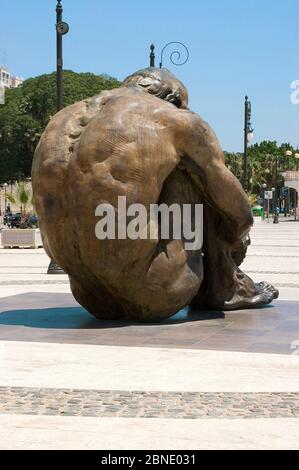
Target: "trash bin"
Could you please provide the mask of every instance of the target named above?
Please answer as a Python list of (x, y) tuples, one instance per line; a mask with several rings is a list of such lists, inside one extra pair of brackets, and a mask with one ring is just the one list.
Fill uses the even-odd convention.
[(262, 217), (263, 215), (263, 207), (259, 205), (257, 205), (252, 208), (252, 210), (253, 216), (258, 217)]

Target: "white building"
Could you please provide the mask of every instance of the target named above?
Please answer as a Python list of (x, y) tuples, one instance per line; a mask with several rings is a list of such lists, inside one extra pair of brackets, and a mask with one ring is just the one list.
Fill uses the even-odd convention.
[(11, 88), (16, 88), (22, 84), (24, 80), (22, 77), (16, 76), (12, 76), (11, 79)]
[(23, 83), (23, 78), (18, 76), (11, 76), (10, 72), (8, 68), (3, 66), (0, 66), (0, 88), (16, 88)]
[(6, 67), (0, 66), (0, 87), (5, 88), (10, 88), (11, 79), (10, 77), (10, 73), (8, 69)]

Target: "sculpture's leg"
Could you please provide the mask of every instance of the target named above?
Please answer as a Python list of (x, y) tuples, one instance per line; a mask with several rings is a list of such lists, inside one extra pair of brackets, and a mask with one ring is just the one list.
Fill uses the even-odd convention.
[(273, 287), (265, 282), (255, 284), (252, 279), (242, 272), (239, 267), (245, 256), (248, 244), (248, 240), (241, 241), (231, 245), (221, 238), (221, 227), (223, 222), (220, 217), (211, 206), (205, 205), (205, 212), (204, 235), (204, 279), (200, 289), (192, 304), (195, 308), (211, 308), (227, 310), (233, 310), (245, 308), (262, 306), (271, 303), (273, 299), (278, 298), (278, 291)]
[(237, 267), (244, 255), (242, 245), (247, 236), (253, 223), (253, 219), (247, 195), (243, 190), (240, 183), (225, 165), (224, 156), (216, 136), (206, 123), (196, 116), (191, 114), (186, 114), (182, 133), (178, 135), (178, 146), (184, 147), (184, 155), (181, 159), (181, 162), (202, 191), (205, 196), (205, 230), (203, 251), (204, 255), (204, 279), (197, 295), (192, 304), (198, 307), (208, 307), (227, 310), (261, 306), (269, 303), (278, 296), (278, 290), (266, 283), (256, 284)]
[[(183, 240), (172, 239), (171, 223), (169, 239), (128, 240), (134, 254), (139, 244), (143, 244), (143, 253), (146, 253), (148, 260), (145, 266), (145, 259), (135, 260), (133, 264), (122, 267), (122, 272), (118, 273), (118, 266), (116, 262), (111, 265), (114, 259), (112, 255), (121, 248), (121, 240), (110, 240), (111, 245), (106, 244), (106, 252), (110, 254), (105, 269), (98, 278), (93, 279), (90, 274), (85, 276), (83, 272), (77, 277), (75, 272), (70, 278), (72, 292), (77, 301), (98, 319), (118, 320), (123, 319), (132, 321), (153, 322), (165, 320), (187, 305), (188, 305), (199, 289), (203, 276), (203, 266), (201, 249), (185, 252)], [(189, 184), (188, 176), (177, 170), (173, 170), (165, 182), (157, 204), (165, 204), (169, 207), (175, 203), (183, 204), (191, 202), (201, 203), (197, 188)], [(117, 279), (112, 285), (113, 278), (108, 276), (105, 279), (105, 272), (114, 266)], [(146, 243), (149, 249), (145, 252)]]

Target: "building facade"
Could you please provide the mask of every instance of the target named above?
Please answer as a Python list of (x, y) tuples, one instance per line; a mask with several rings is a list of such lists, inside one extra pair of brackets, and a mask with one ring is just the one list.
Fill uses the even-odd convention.
[(283, 175), (285, 179), (285, 184), (287, 187), (295, 189), (296, 193), (296, 199), (294, 204), (295, 210), (295, 215), (298, 220), (299, 216), (298, 198), (299, 188), (299, 171), (287, 171), (287, 172), (283, 174)]
[(23, 83), (23, 78), (19, 76), (11, 76), (10, 72), (8, 68), (3, 66), (0, 66), (0, 88), (16, 88)]

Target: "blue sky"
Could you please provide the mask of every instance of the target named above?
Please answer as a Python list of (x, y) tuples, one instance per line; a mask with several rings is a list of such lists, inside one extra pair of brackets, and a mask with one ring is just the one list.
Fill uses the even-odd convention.
[[(248, 0), (244, 2), (237, 0), (152, 0), (147, 2), (140, 0), (63, 0), (64, 18), (70, 25), (70, 33), (64, 38), (64, 66), (68, 69), (98, 73), (106, 73), (121, 79), (138, 69), (148, 65), (149, 44), (155, 42), (157, 55), (165, 43), (175, 40), (184, 42), (189, 47), (190, 57), (188, 63), (181, 67), (174, 67), (165, 56), (164, 64), (184, 82), (190, 92), (190, 107), (210, 123), (216, 132), (224, 150), (242, 151), (243, 133), (243, 95), (248, 94), (252, 102), (252, 120), (255, 131), (255, 142), (267, 139), (291, 142), (294, 146), (299, 145), (299, 106), (290, 103), (290, 83), (294, 80), (299, 80), (299, 0)], [(55, 0), (15, 0), (10, 2), (1, 0), (0, 51), (0, 62), (6, 61), (12, 73), (21, 75), (26, 78), (55, 70)]]

